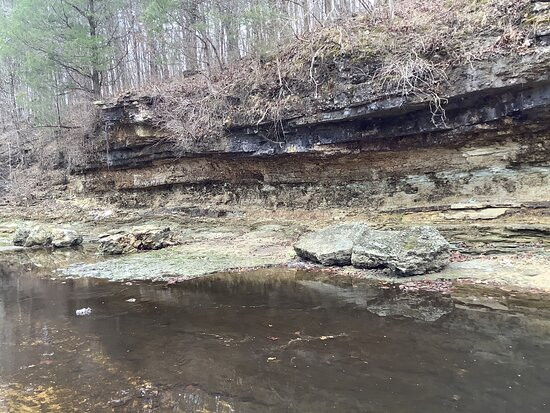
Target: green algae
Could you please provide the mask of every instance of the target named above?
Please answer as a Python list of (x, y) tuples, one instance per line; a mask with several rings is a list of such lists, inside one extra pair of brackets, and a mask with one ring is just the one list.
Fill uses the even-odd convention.
[(272, 256), (268, 254), (255, 254), (248, 250), (241, 250), (237, 248), (220, 249), (213, 247), (198, 247), (194, 245), (186, 245), (159, 250), (132, 254), (91, 264), (77, 264), (61, 270), (61, 274), (72, 277), (84, 277), (105, 278), (115, 281), (133, 279), (140, 280), (176, 277), (191, 278), (216, 272), (226, 271), (234, 269), (259, 267), (282, 264), (292, 258), (289, 253), (282, 256)]
[(117, 280), (138, 279), (143, 280), (175, 277), (192, 278), (212, 273), (245, 268), (265, 267), (287, 263), (295, 257), (287, 232), (274, 227), (260, 227), (256, 231), (240, 234), (241, 230), (217, 232), (200, 231), (188, 234), (188, 243), (181, 245), (160, 250), (136, 253), (117, 257), (107, 258), (95, 263), (76, 264), (60, 270), (61, 275), (72, 277), (90, 277)]

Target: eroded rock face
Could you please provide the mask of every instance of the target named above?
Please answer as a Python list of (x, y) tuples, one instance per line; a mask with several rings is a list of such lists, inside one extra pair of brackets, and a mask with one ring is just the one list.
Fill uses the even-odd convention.
[(371, 230), (359, 237), (353, 248), (351, 260), (352, 265), (358, 268), (389, 268), (395, 275), (402, 276), (418, 275), (443, 269), (449, 262), (449, 253), (450, 245), (440, 233), (435, 228), (424, 226), (426, 227), (416, 227), (400, 231), (389, 231)]
[(449, 253), (450, 245), (436, 229), (431, 227), (414, 227), (404, 230), (395, 231), (387, 230), (375, 230), (362, 223), (346, 223), (333, 226), (302, 236), (294, 247), (297, 254), (302, 258), (326, 265), (352, 265), (357, 268), (387, 268), (395, 275), (400, 276), (418, 275), (443, 269), (449, 262)]
[(102, 254), (111, 255), (116, 255), (134, 252), (142, 250), (156, 250), (180, 244), (177, 235), (168, 228), (161, 228), (150, 226), (134, 227), (129, 231), (119, 231), (102, 235), (99, 239), (99, 250)]
[[(198, 204), (230, 207), (305, 208), (350, 208), (362, 210), (397, 210), (414, 208), (443, 211), (458, 203), (491, 203), (503, 208), (514, 203), (530, 208), (550, 200), (550, 60), (549, 45), (533, 44), (533, 53), (494, 56), (450, 68), (443, 97), (445, 101), (445, 121), (434, 121), (430, 102), (421, 96), (404, 96), (386, 91), (373, 94), (372, 82), (352, 83), (345, 87), (346, 92), (323, 96), (314, 104), (305, 105), (306, 112), (280, 120), (285, 139), (274, 138), (271, 124), (234, 124), (220, 139), (188, 141), (182, 147), (179, 138), (162, 129), (154, 115), (155, 96), (126, 95), (100, 105), (102, 122), (96, 143), (108, 142), (109, 150), (98, 151), (97, 161), (77, 168), (70, 185), (74, 191), (101, 194), (111, 198), (111, 191), (116, 191), (122, 205), (147, 206), (153, 201), (168, 202), (193, 208)], [(330, 80), (341, 87), (348, 80), (337, 77)], [(477, 215), (477, 219), (494, 219), (490, 216)], [(357, 73), (355, 65), (345, 72)], [(246, 114), (249, 108), (243, 105), (241, 113)], [(178, 151), (173, 145), (178, 140)]]
[(63, 228), (51, 228), (40, 225), (34, 225), (36, 226), (28, 227), (24, 226), (17, 229), (14, 238), (14, 245), (28, 247), (35, 247), (33, 246), (58, 248), (73, 247), (82, 244), (82, 236), (77, 232), (71, 229)]

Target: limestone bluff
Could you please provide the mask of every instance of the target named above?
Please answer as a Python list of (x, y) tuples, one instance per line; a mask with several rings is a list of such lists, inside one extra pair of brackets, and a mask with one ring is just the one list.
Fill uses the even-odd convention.
[(441, 210), (459, 204), (536, 208), (547, 205), (550, 198), (550, 143), (549, 139), (550, 67), (549, 46), (541, 45), (531, 54), (499, 56), (496, 60), (473, 62), (450, 73), (446, 92), (445, 121), (433, 122), (428, 101), (389, 94), (373, 101), (359, 86), (344, 106), (335, 109), (283, 120), (284, 140), (274, 141), (266, 137), (261, 125), (234, 125), (219, 141), (190, 143), (183, 153), (174, 151), (174, 137), (157, 125), (152, 114), (153, 97), (131, 94), (100, 104), (102, 121), (109, 149), (100, 155), (98, 162), (79, 168), (72, 184), (75, 189), (103, 193), (114, 190), (121, 191), (126, 198), (138, 200), (146, 195), (179, 195), (193, 205), (202, 204), (269, 207), (310, 208), (337, 207), (376, 210), (398, 209)]

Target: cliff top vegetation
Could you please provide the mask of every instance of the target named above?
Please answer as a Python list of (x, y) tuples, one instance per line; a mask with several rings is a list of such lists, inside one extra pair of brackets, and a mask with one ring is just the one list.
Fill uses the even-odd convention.
[(548, 25), (548, 14), (534, 14), (530, 0), (445, 0), (430, 2), (418, 0), (397, 1), (394, 9), (379, 8), (332, 23), (316, 31), (299, 36), (275, 52), (238, 61), (210, 76), (200, 73), (149, 86), (137, 92), (159, 97), (155, 106), (155, 119), (183, 144), (203, 139), (214, 139), (232, 128), (254, 125), (270, 126), (274, 139), (285, 138), (281, 120), (352, 105), (365, 101), (374, 101), (383, 96), (393, 95), (430, 102), (434, 122), (445, 121), (445, 92), (449, 85), (449, 73), (458, 66), (471, 65), (478, 61), (495, 59), (500, 55), (535, 53), (537, 30)]

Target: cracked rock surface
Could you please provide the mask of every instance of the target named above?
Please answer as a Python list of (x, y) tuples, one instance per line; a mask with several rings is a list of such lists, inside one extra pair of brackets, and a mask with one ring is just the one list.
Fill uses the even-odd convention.
[(325, 265), (352, 265), (357, 268), (388, 268), (392, 274), (399, 276), (419, 275), (440, 270), (448, 265), (450, 256), (449, 251), (450, 245), (437, 229), (428, 226), (414, 227), (402, 230), (375, 230), (362, 223), (346, 223), (328, 227), (321, 230), (304, 235), (294, 246), (296, 253), (302, 258)]

